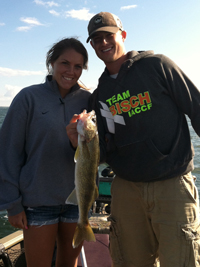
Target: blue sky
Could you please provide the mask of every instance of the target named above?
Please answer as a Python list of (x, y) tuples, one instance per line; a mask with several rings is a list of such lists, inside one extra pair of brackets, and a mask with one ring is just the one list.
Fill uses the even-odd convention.
[(172, 59), (189, 77), (196, 85), (200, 89), (200, 0), (170, 0), (166, 1), (156, 0), (103, 0), (99, 1), (91, 0), (84, 1), (80, 0), (72, 0), (68, 1), (62, 0), (47, 1), (39, 0), (0, 0), (0, 106), (9, 106), (16, 93), (24, 87), (34, 84), (44, 82), (44, 78), (47, 73), (45, 65), (45, 61), (46, 53), (54, 43), (65, 37), (79, 37), (79, 39), (85, 46), (89, 54), (89, 69), (82, 74), (81, 81), (88, 87), (94, 89), (98, 83), (98, 79), (104, 68), (104, 64), (97, 58), (90, 44), (86, 44), (87, 34), (87, 27), (89, 19), (98, 12), (103, 11), (111, 12), (119, 16), (127, 33), (127, 38), (125, 42), (126, 51), (135, 50), (154, 50), (154, 52), (164, 54)]

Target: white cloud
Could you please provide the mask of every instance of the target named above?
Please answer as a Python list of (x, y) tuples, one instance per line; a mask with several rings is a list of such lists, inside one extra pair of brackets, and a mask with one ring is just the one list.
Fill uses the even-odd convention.
[(119, 9), (122, 10), (126, 10), (130, 9), (135, 8), (138, 6), (136, 5), (130, 5), (128, 6), (124, 6)]
[(34, 4), (35, 3), (38, 5), (42, 5), (48, 7), (57, 6), (58, 8), (59, 4), (54, 2), (55, 1), (49, 1), (45, 2), (40, 0), (34, 0)]
[(0, 107), (9, 107), (11, 102), (11, 100), (7, 101), (7, 99), (0, 97)]
[(9, 107), (13, 99), (16, 95), (22, 88), (19, 86), (15, 86), (7, 84), (5, 84), (5, 88), (6, 92), (2, 95), (0, 95), (0, 106), (2, 106)]
[(29, 26), (20, 26), (22, 27), (17, 27), (17, 29), (15, 30), (20, 31), (25, 31), (25, 32), (31, 29), (33, 27)]
[(24, 31), (26, 32), (35, 26), (44, 26), (43, 24), (39, 22), (36, 18), (32, 17), (21, 17), (20, 20), (25, 23), (29, 25), (27, 26), (21, 26), (16, 28), (17, 31)]
[(0, 23), (0, 26), (5, 26), (5, 23)]
[(74, 9), (70, 11), (66, 11), (65, 13), (66, 17), (76, 18), (76, 19), (88, 21), (89, 20), (95, 15), (91, 13), (89, 13), (89, 9), (84, 8), (80, 10), (74, 10)]
[(59, 13), (54, 10), (51, 10), (48, 12), (54, 16), (60, 16), (60, 13)]
[(21, 21), (28, 24), (32, 26), (37, 26), (44, 25), (40, 23), (37, 19), (33, 17), (34, 18), (28, 17), (25, 18), (23, 17), (19, 19), (21, 20)]
[(6, 84), (5, 86), (6, 90), (6, 94), (5, 92), (4, 97), (8, 97), (12, 99), (22, 88), (18, 86), (14, 86)]
[(7, 68), (4, 68), (0, 67), (0, 76), (6, 76), (10, 77), (15, 76), (24, 76), (39, 75), (43, 75), (47, 72), (45, 71), (35, 71), (19, 70)]

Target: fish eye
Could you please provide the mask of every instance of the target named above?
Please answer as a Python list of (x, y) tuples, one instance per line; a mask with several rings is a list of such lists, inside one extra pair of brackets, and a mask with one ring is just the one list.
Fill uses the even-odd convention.
[(93, 117), (92, 120), (95, 124), (96, 122), (96, 118)]

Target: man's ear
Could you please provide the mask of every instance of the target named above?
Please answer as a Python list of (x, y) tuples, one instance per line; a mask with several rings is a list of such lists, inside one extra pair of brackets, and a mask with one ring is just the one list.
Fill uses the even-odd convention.
[(125, 41), (127, 35), (126, 31), (122, 31), (121, 36), (122, 34), (123, 41)]
[(90, 40), (90, 43), (93, 49), (94, 49), (94, 46), (92, 40)]

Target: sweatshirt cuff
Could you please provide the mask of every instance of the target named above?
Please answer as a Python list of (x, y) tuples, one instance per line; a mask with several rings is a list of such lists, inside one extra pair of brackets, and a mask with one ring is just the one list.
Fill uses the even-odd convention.
[(24, 208), (20, 203), (19, 205), (12, 207), (14, 208), (7, 209), (8, 216), (13, 216), (18, 214), (22, 212), (23, 210), (24, 212)]

